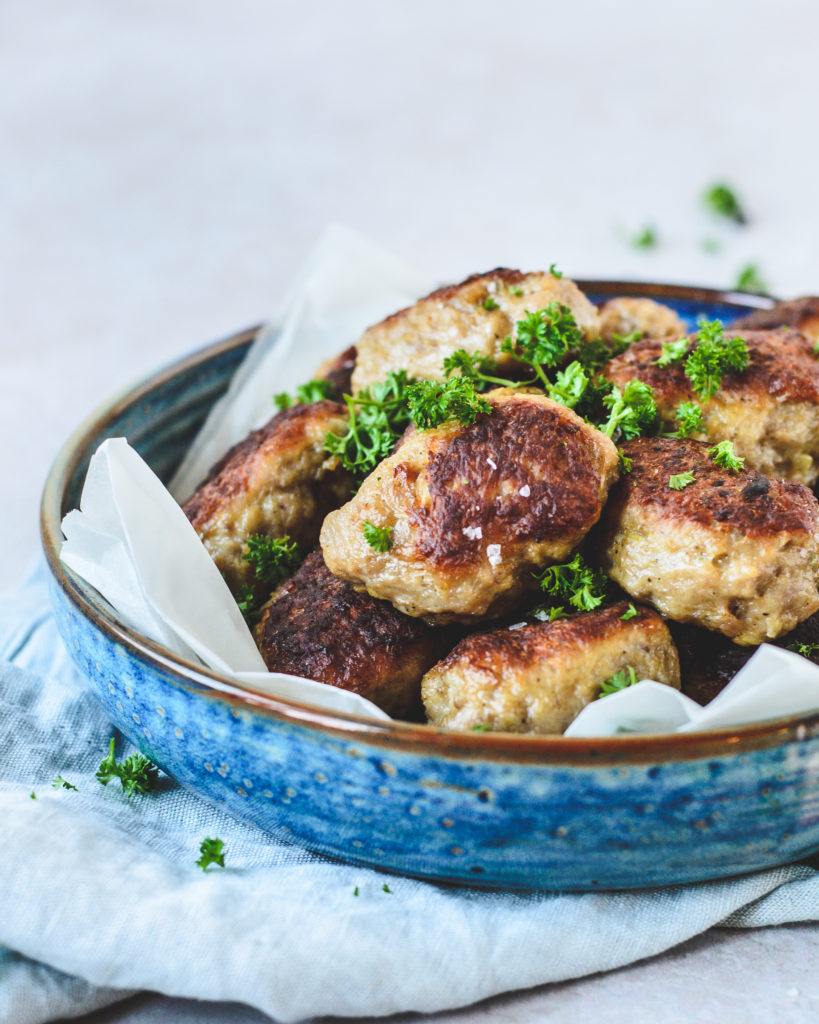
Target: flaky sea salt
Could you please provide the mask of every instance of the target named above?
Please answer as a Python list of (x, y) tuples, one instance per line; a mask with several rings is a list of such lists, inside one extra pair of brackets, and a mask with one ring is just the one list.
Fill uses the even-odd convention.
[(521, 487), (518, 492), (522, 497), (527, 498), (531, 495), (531, 487), (527, 484)]
[(464, 536), (471, 540), (482, 539), (482, 528), (479, 526), (468, 526), (461, 529)]
[(491, 457), (487, 456), (486, 461), (492, 470), (497, 470), (497, 464)]
[(501, 553), (501, 545), (497, 544), (491, 544), (487, 546), (486, 552), (489, 563), (494, 567), (500, 564), (502, 560)]
[(508, 628), (509, 631), (516, 631), (523, 628), (528, 624), (524, 621), (510, 625)]

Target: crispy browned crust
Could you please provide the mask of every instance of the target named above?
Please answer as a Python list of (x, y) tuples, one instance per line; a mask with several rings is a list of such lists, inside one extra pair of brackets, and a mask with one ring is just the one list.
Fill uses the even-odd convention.
[(227, 501), (250, 488), (253, 477), (267, 460), (301, 442), (307, 419), (327, 418), (329, 430), (338, 417), (346, 415), (342, 404), (326, 400), (312, 405), (297, 405), (276, 415), (262, 427), (253, 431), (242, 441), (235, 445), (214, 465), (203, 483), (182, 507), (195, 529), (200, 530)]
[[(696, 441), (665, 438), (641, 438), (621, 445), (624, 454), (633, 460), (633, 468), (613, 489), (606, 517), (607, 523), (616, 525), (621, 510), (625, 504), (642, 506), (666, 520), (680, 520), (727, 532), (736, 531), (746, 536), (762, 537), (786, 532), (812, 534), (816, 531), (819, 517), (819, 503), (809, 489), (800, 484), (767, 478), (751, 470), (744, 469), (735, 473), (718, 468), (708, 454), (708, 444)], [(695, 474), (694, 482), (682, 490), (672, 490), (669, 485), (669, 477), (689, 471)]]
[(462, 288), (477, 281), (498, 279), (508, 284), (516, 284), (524, 280), (528, 275), (517, 269), (499, 267), (493, 270), (473, 274), (458, 283), (442, 286), (417, 300), (413, 305), (399, 309), (373, 326), (392, 323), (401, 319), (412, 309), (421, 302), (432, 299), (446, 301), (455, 297)]
[(449, 631), (431, 629), (419, 620), (403, 615), (388, 602), (375, 599), (329, 573), (319, 550), (310, 554), (295, 575), (280, 587), (265, 607), (255, 631), (257, 645), (269, 670), (315, 679), (365, 696), (390, 714), (399, 717), (416, 716), (420, 708), (419, 685), (422, 676), (455, 640)]
[(334, 398), (340, 398), (345, 394), (351, 394), (351, 382), (357, 356), (357, 346), (350, 346), (342, 352), (322, 363), (317, 372), (317, 379), (327, 380), (331, 385)]
[[(813, 354), (812, 345), (796, 331), (744, 331), (740, 334), (748, 343), (750, 363), (746, 372), (726, 374), (722, 381), (721, 398), (728, 401), (733, 396), (761, 394), (782, 401), (819, 403), (819, 361)], [(609, 362), (602, 372), (620, 388), (630, 380), (638, 379), (651, 386), (661, 410), (670, 410), (680, 401), (696, 399), (684, 370), (684, 360), (663, 368), (655, 364), (663, 345), (658, 339), (646, 339), (632, 345), (629, 349)], [(729, 336), (739, 335), (732, 327)]]
[(538, 661), (546, 654), (550, 660), (571, 657), (571, 653), (612, 635), (632, 636), (638, 632), (646, 637), (646, 647), (651, 646), (653, 635), (667, 637), (666, 627), (661, 617), (651, 609), (639, 606), (636, 617), (623, 621), (622, 616), (629, 606), (625, 601), (599, 611), (579, 614), (552, 622), (532, 624), (520, 629), (499, 628), (488, 632), (476, 632), (462, 639), (440, 663), (439, 668), (444, 671), (463, 662), (468, 663), (471, 671), (486, 672), (502, 678), (504, 672), (511, 672)]
[(798, 331), (819, 329), (819, 296), (805, 296), (777, 303), (770, 309), (756, 311), (731, 323), (731, 330), (766, 330), (782, 327), (787, 327)]
[[(601, 475), (602, 457), (595, 444), (595, 432), (570, 411), (539, 396), (499, 391), (490, 393), (493, 414), (479, 416), (474, 424), (461, 428), (445, 443), (432, 451), (427, 472), (429, 503), (413, 507), (410, 515), (420, 556), (440, 565), (455, 566), (475, 560), (475, 543), (464, 534), (464, 526), (481, 527), (484, 543), (541, 542), (564, 536), (583, 536), (598, 519), (601, 508)], [(394, 469), (397, 477), (403, 474), (408, 487), (413, 485), (413, 470), (401, 463)], [(528, 496), (521, 496), (520, 489), (529, 487)]]

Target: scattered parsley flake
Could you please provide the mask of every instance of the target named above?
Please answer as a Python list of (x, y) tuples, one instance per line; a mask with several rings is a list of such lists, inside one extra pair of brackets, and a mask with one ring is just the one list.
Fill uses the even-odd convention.
[(744, 338), (736, 336), (725, 336), (723, 324), (718, 320), (703, 322), (700, 326), (696, 338), (696, 345), (687, 358), (685, 364), (685, 372), (697, 396), (704, 401), (710, 398), (721, 388), (723, 376), (729, 372), (741, 372), (748, 368), (750, 358), (747, 344)]
[(200, 844), (200, 856), (196, 863), (204, 872), (212, 863), (224, 868), (225, 864), (224, 843), (222, 839), (205, 837)]
[(287, 535), (276, 538), (258, 534), (250, 534), (246, 541), (246, 548), (242, 558), (253, 567), (255, 579), (262, 581), (272, 589), (295, 571), (300, 561), (299, 546)]
[(549, 566), (536, 576), (543, 591), (558, 600), (563, 600), (579, 611), (592, 611), (604, 602), (608, 579), (605, 574), (592, 568), (586, 564), (581, 554), (577, 553), (571, 561), (563, 564)]
[(482, 305), (483, 309), (490, 312), (499, 309), (499, 304), (490, 294), (483, 300)]
[(709, 187), (703, 195), (703, 201), (705, 205), (712, 213), (741, 225), (748, 223), (744, 211), (734, 191), (726, 183), (718, 182)]
[(237, 604), (248, 626), (252, 628), (257, 623), (262, 606), (262, 602), (252, 586), (248, 585), (244, 585), (241, 589), (237, 598)]
[(78, 791), (78, 788), (73, 784), (66, 780), (62, 775), (58, 774), (54, 779), (51, 786), (56, 789), (62, 788), (66, 790)]
[(681, 439), (689, 437), (704, 430), (703, 416), (701, 407), (696, 402), (680, 402), (675, 411), (675, 419), (677, 426), (674, 436)]
[(645, 226), (642, 230), (631, 237), (630, 242), (633, 248), (646, 249), (654, 248), (658, 242), (658, 237), (655, 229), (651, 226)]
[(617, 672), (603, 683), (600, 690), (599, 697), (603, 697), (618, 692), (636, 684), (638, 681), (636, 673), (633, 667), (629, 666)]
[(683, 490), (694, 482), (696, 476), (690, 471), (686, 471), (681, 473), (669, 476), (668, 485), (671, 490)]
[(359, 897), (360, 895), (360, 891), (359, 886), (356, 886), (353, 891), (353, 896), (355, 897)]
[(31, 791), (30, 795), (30, 799), (32, 800), (36, 800), (37, 796), (35, 791)]
[(817, 651), (819, 651), (819, 643), (810, 642), (804, 643), (795, 642), (788, 645), (787, 649), (807, 658), (812, 658)]
[(814, 356), (819, 356), (819, 341), (817, 341), (813, 346), (813, 352)]
[(549, 274), (553, 277), (558, 279), (562, 279), (564, 275), (557, 267), (555, 263), (551, 263), (549, 269)]
[(389, 372), (382, 383), (360, 390), (355, 396), (345, 395), (344, 399), (348, 414), (348, 425), (345, 434), (329, 433), (325, 439), (325, 450), (338, 458), (341, 467), (360, 479), (368, 475), (376, 466), (391, 453), (400, 434), (409, 423), (406, 399), (406, 391), (410, 380), (404, 370)]
[(633, 459), (625, 454), (621, 449), (618, 449), (618, 461), (620, 469), (622, 472), (627, 474), (631, 472), (633, 468)]
[(392, 529), (387, 527), (379, 527), (369, 521), (365, 521), (362, 526), (362, 530), (365, 540), (372, 549), (380, 553), (386, 553), (392, 548)]
[(115, 738), (111, 736), (107, 755), (100, 764), (95, 776), (102, 785), (106, 785), (115, 778), (119, 779), (124, 793), (129, 797), (137, 793), (145, 794), (154, 790), (158, 781), (158, 768), (146, 757), (140, 753), (131, 754), (118, 764), (115, 755)]
[(629, 603), (627, 609), (620, 617), (621, 621), (629, 621), (637, 616), (638, 612), (636, 608), (633, 603)]
[(723, 440), (708, 449), (708, 453), (714, 463), (721, 468), (737, 473), (744, 467), (745, 461), (744, 457), (737, 456), (732, 442), (728, 440)]
[(617, 430), (624, 439), (629, 440), (641, 436), (653, 428), (657, 419), (657, 407), (654, 400), (652, 387), (637, 379), (628, 382), (622, 390), (616, 386), (603, 398), (603, 404), (610, 410), (607, 422), (598, 428), (611, 438)]
[(736, 280), (735, 287), (737, 290), (754, 294), (766, 294), (769, 290), (768, 286), (761, 276), (758, 266), (751, 263), (744, 266), (739, 272)]
[(657, 366), (666, 367), (682, 360), (688, 353), (691, 343), (688, 338), (684, 337), (675, 341), (667, 342), (663, 342), (660, 356), (655, 361)]
[(390, 887), (386, 882), (382, 886), (382, 890), (383, 892), (388, 894), (392, 894), (392, 891)]
[(716, 239), (710, 237), (703, 239), (702, 247), (705, 252), (712, 255), (720, 252), (721, 248), (721, 243)]
[(478, 394), (473, 380), (463, 376), (455, 376), (443, 381), (421, 380), (409, 385), (406, 390), (407, 403), (410, 417), (417, 427), (423, 430), (434, 428), (446, 422), (454, 420), (464, 425), (472, 425), (480, 414), (489, 414), (492, 410), (490, 403)]
[(522, 286), (510, 286), (509, 290), (512, 295), (516, 297), (522, 297), (524, 293)]

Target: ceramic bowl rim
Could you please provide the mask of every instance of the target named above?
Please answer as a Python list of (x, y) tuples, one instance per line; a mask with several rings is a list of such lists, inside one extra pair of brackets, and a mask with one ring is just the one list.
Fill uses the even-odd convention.
[[(259, 329), (259, 324), (202, 347), (156, 371), (99, 406), (73, 432), (60, 449), (50, 469), (43, 489), (40, 516), (41, 538), (49, 569), (61, 590), (84, 618), (143, 662), (161, 669), (171, 684), (228, 704), (235, 714), (247, 709), (301, 727), (406, 752), (456, 758), (468, 758), (592, 767), (607, 763), (666, 762), (718, 756), (774, 746), (819, 730), (819, 712), (808, 716), (791, 715), (759, 723), (699, 733), (653, 734), (598, 738), (462, 732), (427, 725), (388, 720), (372, 720), (347, 713), (333, 712), (237, 686), (227, 677), (181, 657), (121, 623), (85, 594), (86, 585), (60, 562), (61, 522), (69, 482), (88, 449), (92, 439), (126, 408), (178, 375), (251, 341)], [(775, 301), (771, 297), (700, 287), (626, 281), (577, 280), (583, 291), (613, 296), (630, 295), (768, 308)]]

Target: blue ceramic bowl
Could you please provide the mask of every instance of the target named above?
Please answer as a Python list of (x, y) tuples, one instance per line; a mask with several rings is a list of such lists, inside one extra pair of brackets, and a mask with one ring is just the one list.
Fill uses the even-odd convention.
[[(51, 571), (54, 608), (64, 642), (118, 728), (165, 771), (209, 801), (275, 835), (339, 859), (430, 879), (494, 886), (582, 889), (655, 886), (735, 875), (801, 858), (819, 849), (819, 715), (701, 734), (598, 739), (459, 733), (414, 724), (372, 722), (243, 691), (228, 696), (209, 687), (216, 674), (177, 657), (124, 626), (99, 596), (58, 562), (61, 516), (77, 504), (89, 457), (102, 440), (123, 434), (163, 479), (169, 477), (213, 402), (223, 393), (254, 335), (251, 329), (197, 352), (104, 406), (64, 445), (47, 480), (42, 505), (42, 536)], [(586, 282), (584, 288), (597, 301), (618, 294), (648, 295), (670, 304), (690, 323), (702, 314), (729, 320), (770, 300), (682, 287)]]

